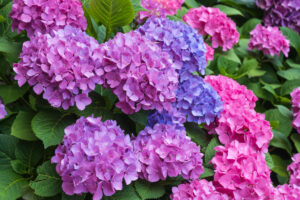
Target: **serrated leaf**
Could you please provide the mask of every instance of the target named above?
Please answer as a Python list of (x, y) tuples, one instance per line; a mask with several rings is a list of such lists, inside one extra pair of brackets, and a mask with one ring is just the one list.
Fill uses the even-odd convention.
[(15, 172), (22, 175), (25, 174), (27, 174), (27, 167), (24, 163), (19, 160), (15, 160), (11, 161), (11, 164), (12, 168), (14, 171)]
[(295, 135), (295, 133), (291, 135), (291, 139), (293, 142), (296, 148), (298, 153), (300, 153), (300, 135), (296, 133)]
[(17, 100), (25, 94), (28, 89), (28, 86), (24, 86), (21, 88), (15, 85), (0, 85), (0, 96), (4, 103), (5, 104), (7, 104), (13, 102)]
[(204, 159), (205, 157), (205, 164), (208, 165), (209, 165), (209, 163), (211, 160), (215, 155), (216, 151), (214, 149), (215, 147), (220, 145), (220, 144), (217, 137), (213, 137), (215, 138), (212, 138), (208, 145), (206, 149)]
[(0, 134), (0, 170), (3, 170), (11, 168), (11, 166), (10, 162), (15, 159), (15, 150), (18, 140), (14, 137), (13, 136)]
[(31, 127), (31, 122), (35, 114), (34, 112), (28, 112), (20, 111), (17, 116), (13, 123), (11, 128), (12, 128), (11, 134), (16, 137), (23, 140), (32, 141), (37, 140), (37, 138), (34, 134)]
[(35, 116), (32, 121), (32, 128), (36, 136), (40, 139), (41, 139), (43, 143), (45, 148), (50, 147), (48, 146), (56, 145), (61, 142), (64, 135), (64, 130), (66, 127), (74, 122), (74, 119), (68, 114), (63, 114), (59, 112), (55, 111), (42, 111), (35, 115)]
[(300, 86), (300, 79), (296, 80), (290, 80), (285, 82), (282, 86), (280, 92), (282, 97), (283, 96), (288, 95), (296, 88)]
[(243, 14), (237, 9), (227, 6), (220, 4), (213, 7), (218, 8), (228, 16), (232, 16), (236, 15), (243, 16)]
[(136, 190), (141, 198), (143, 199), (141, 200), (152, 199), (156, 199), (162, 197), (165, 193), (165, 189), (163, 185), (159, 183), (151, 183), (144, 180), (139, 180), (135, 182), (135, 186)]
[(266, 163), (269, 168), (271, 169), (275, 166), (274, 165), (271, 155), (268, 153), (266, 153), (265, 156)]
[(286, 136), (282, 133), (278, 131), (274, 130), (272, 131), (273, 133), (273, 137), (271, 141), (270, 142), (270, 146), (271, 146), (283, 149), (287, 151), (291, 156), (292, 152), (292, 146), (290, 142)]
[(54, 196), (59, 193), (61, 192), (61, 180), (55, 169), (55, 165), (50, 163), (50, 161), (46, 161), (42, 165), (38, 167), (37, 172), (38, 176), (35, 180), (30, 182), (30, 186), (33, 190), (34, 188), (35, 194), (36, 194), (43, 197), (49, 197)]
[(283, 78), (287, 80), (293, 80), (298, 79), (299, 81), (300, 77), (300, 69), (293, 68), (291, 69), (279, 71), (277, 71), (277, 74)]
[(285, 160), (283, 160), (280, 156), (276, 155), (272, 154), (274, 155), (271, 155), (274, 165), (274, 166), (271, 170), (279, 175), (283, 177), (288, 177), (289, 175), (287, 171), (287, 167), (289, 164), (290, 163)]

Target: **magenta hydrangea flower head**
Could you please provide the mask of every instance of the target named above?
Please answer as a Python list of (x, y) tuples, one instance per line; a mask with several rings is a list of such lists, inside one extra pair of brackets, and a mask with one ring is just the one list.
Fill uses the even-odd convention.
[(291, 92), (292, 102), (292, 108), (294, 119), (292, 124), (294, 128), (298, 131), (299, 134), (300, 132), (300, 87), (295, 89), (294, 89), (292, 93)]
[(200, 180), (195, 180), (189, 183), (181, 184), (177, 187), (173, 187), (172, 189), (172, 193), (170, 197), (171, 200), (229, 200), (229, 198), (226, 194), (222, 194), (217, 191), (216, 190), (212, 183), (204, 179)]
[(57, 147), (54, 158), (52, 156), (52, 163), (57, 163), (56, 168), (57, 173), (62, 177), (62, 187), (65, 193), (69, 195), (85, 193), (89, 192), (89, 193), (93, 194), (93, 200), (98, 200), (102, 198), (103, 192), (105, 196), (111, 196), (118, 190), (122, 190), (123, 179), (127, 185), (138, 179), (138, 171), (140, 171), (140, 165), (133, 150), (133, 147), (129, 135), (125, 136), (123, 131), (117, 125), (115, 121), (108, 120), (102, 123), (101, 118), (86, 117), (88, 118), (81, 117), (75, 124), (68, 126), (65, 130), (65, 135), (62, 144)]
[(275, 188), (274, 199), (277, 200), (299, 200), (300, 198), (300, 186), (295, 185), (291, 185), (285, 184), (284, 185), (280, 185)]
[(207, 50), (205, 55), (207, 63), (209, 61), (212, 61), (214, 58), (214, 49), (212, 47), (205, 43), (206, 48)]
[(260, 8), (264, 10), (267, 10), (273, 6), (275, 6), (273, 5), (277, 2), (275, 1), (282, 1), (280, 0), (256, 0), (256, 5)]
[(188, 24), (197, 30), (199, 34), (204, 35), (209, 35), (212, 42), (212, 48), (222, 47), (223, 51), (227, 51), (228, 49), (232, 49), (234, 45), (238, 43), (239, 39), (239, 32), (237, 31), (236, 24), (222, 12), (218, 8), (206, 7), (202, 6), (199, 8), (192, 8), (183, 16), (183, 20)]
[(205, 74), (205, 69), (207, 64), (205, 58), (206, 48), (202, 38), (195, 29), (181, 22), (177, 22), (170, 20), (166, 18), (158, 18), (152, 17), (147, 20), (145, 24), (136, 30), (146, 37), (157, 44), (161, 47), (163, 51), (169, 53), (171, 57), (175, 63), (175, 69), (180, 70), (184, 66), (184, 70), (191, 72), (197, 71), (203, 75)]
[(127, 114), (131, 114), (140, 110), (141, 109), (147, 110), (156, 109), (161, 112), (164, 109), (169, 110), (176, 99), (176, 92), (178, 84), (178, 74), (173, 66), (174, 64), (170, 56), (154, 43), (142, 36), (140, 33), (131, 31), (131, 32), (124, 34), (118, 33), (115, 38), (102, 45), (99, 52), (102, 56), (99, 61), (104, 71), (104, 87), (110, 88), (119, 99), (119, 102), (115, 105)]
[(20, 62), (13, 65), (13, 68), (16, 73), (15, 79), (18, 81), (19, 86), (25, 85), (26, 80), (31, 87), (32, 85), (36, 94), (43, 94), (43, 98), (49, 101), (50, 104), (54, 107), (67, 109), (75, 104), (82, 111), (85, 107), (85, 106), (91, 103), (91, 99), (88, 97), (88, 93), (95, 88), (95, 84), (102, 84), (101, 75), (103, 74), (103, 70), (99, 67), (94, 57), (94, 52), (99, 46), (97, 41), (83, 32), (79, 29), (68, 26), (64, 28), (53, 32), (53, 34), (38, 34), (29, 41), (24, 43), (22, 52), (20, 56)]
[(142, 131), (139, 134), (133, 142), (135, 151), (138, 159), (141, 164), (142, 169), (138, 176), (150, 182), (155, 182), (161, 180), (166, 180), (167, 176), (172, 177), (181, 176), (186, 179), (198, 179), (203, 172), (202, 159), (203, 155), (200, 151), (200, 146), (198, 146), (186, 136), (185, 130), (181, 129), (176, 129), (176, 125), (162, 124), (156, 124), (153, 128), (147, 127)]
[(290, 184), (292, 184), (296, 185), (300, 187), (300, 153), (296, 154), (292, 157), (293, 162), (289, 165), (287, 169), (290, 173)]
[[(181, 9), (182, 5), (183, 4), (185, 0), (141, 0), (141, 6), (146, 9), (148, 10), (148, 14), (149, 16), (153, 15), (158, 16), (175, 15), (177, 12), (177, 10)], [(144, 12), (146, 11), (141, 11)]]
[(215, 170), (214, 181), (214, 185), (219, 192), (227, 194), (232, 198), (241, 200), (244, 199), (261, 199), (259, 200), (269, 199), (270, 195), (272, 195), (272, 183), (270, 177), (270, 170), (266, 163), (264, 154), (253, 149), (250, 145), (245, 143), (241, 143), (236, 140), (225, 146), (219, 146), (214, 149), (217, 151), (215, 156), (211, 161), (214, 166)]
[(281, 51), (287, 58), (290, 48), (289, 40), (286, 39), (282, 34), (278, 27), (270, 27), (272, 26), (265, 27), (261, 26), (263, 25), (258, 24), (250, 33), (250, 41), (248, 45), (249, 46), (249, 50), (254, 50), (252, 49), (256, 48), (261, 51), (265, 54), (273, 56), (276, 55), (280, 56)]
[(53, 30), (61, 29), (68, 25), (78, 28), (84, 31), (87, 26), (87, 24), (81, 2), (78, 0), (13, 0), (12, 9), (10, 16), (12, 19), (12, 30), (16, 30), (19, 32), (26, 30), (29, 37), (33, 36), (37, 32), (45, 33), (49, 33)]
[(4, 117), (8, 114), (7, 113), (5, 109), (5, 106), (3, 104), (1, 100), (0, 101), (0, 119), (6, 118)]

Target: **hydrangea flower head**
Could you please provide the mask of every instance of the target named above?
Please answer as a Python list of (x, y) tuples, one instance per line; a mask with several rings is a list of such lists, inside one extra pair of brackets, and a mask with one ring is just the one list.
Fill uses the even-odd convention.
[(222, 47), (223, 51), (227, 51), (228, 49), (232, 49), (235, 44), (238, 43), (239, 37), (239, 33), (236, 28), (236, 24), (222, 12), (218, 8), (206, 7), (202, 6), (199, 8), (192, 8), (183, 16), (183, 20), (188, 24), (197, 30), (198, 30), (199, 34), (203, 35), (207, 35), (211, 36), (212, 48)]
[(228, 194), (231, 197), (235, 199), (269, 199), (272, 191), (272, 183), (270, 177), (270, 170), (266, 163), (264, 154), (253, 149), (252, 149), (250, 145), (245, 143), (241, 143), (235, 140), (229, 144), (224, 146), (219, 146), (214, 149), (217, 151), (215, 156), (212, 160), (215, 170), (214, 181), (214, 185), (219, 192)]
[(174, 107), (178, 109), (178, 111), (186, 115), (187, 115), (187, 121), (192, 122), (199, 124), (204, 123), (209, 124), (214, 121), (216, 117), (219, 117), (221, 112), (223, 111), (222, 102), (220, 97), (214, 89), (200, 77), (192, 74), (188, 74), (180, 77), (180, 82), (176, 96), (177, 100), (175, 104), (174, 102)]
[(150, 11), (150, 15), (163, 16), (170, 15), (174, 15), (178, 12), (176, 11), (182, 8), (181, 7), (185, 0), (141, 0), (141, 6), (146, 9)]
[(89, 192), (89, 193), (93, 194), (93, 199), (98, 200), (102, 198), (103, 194), (107, 196), (111, 196), (118, 190), (122, 190), (123, 181), (124, 179), (127, 185), (138, 178), (138, 171), (141, 169), (134, 153), (132, 144), (129, 135), (125, 136), (123, 131), (117, 126), (115, 121), (109, 121), (102, 122), (100, 118), (86, 117), (88, 118), (81, 117), (75, 124), (68, 126), (65, 130), (65, 134), (62, 145), (58, 146), (52, 159), (52, 163), (57, 163), (56, 170), (61, 177), (63, 182), (62, 187), (65, 193), (69, 195), (85, 193)]
[(140, 177), (150, 182), (155, 182), (161, 180), (166, 180), (167, 176), (171, 177), (175, 177), (179, 175), (186, 179), (198, 179), (203, 172), (202, 159), (203, 155), (200, 151), (200, 146), (198, 146), (187, 137), (185, 131), (182, 129), (176, 129), (176, 125), (162, 124), (156, 124), (153, 128), (147, 127), (142, 131), (139, 134), (133, 142), (134, 144), (134, 149), (141, 164), (142, 168), (141, 172), (139, 173)]
[(5, 106), (3, 104), (1, 100), (0, 101), (0, 119), (6, 118), (4, 117), (8, 114), (7, 113), (5, 109)]
[(104, 87), (110, 88), (118, 98), (119, 102), (115, 105), (120, 108), (124, 113), (131, 114), (140, 110), (141, 109), (147, 110), (156, 109), (160, 111), (171, 108), (172, 104), (176, 99), (176, 93), (178, 82), (178, 74), (173, 66), (174, 64), (172, 58), (158, 46), (153, 42), (143, 37), (140, 33), (131, 31), (131, 32), (124, 34), (118, 33), (115, 38), (102, 45), (99, 52), (102, 56), (99, 61), (104, 71)]
[(260, 8), (264, 10), (268, 10), (270, 8), (274, 5), (276, 1), (281, 1), (279, 0), (256, 0), (256, 5)]
[(279, 200), (299, 200), (300, 198), (300, 186), (295, 185), (291, 185), (285, 184), (284, 185), (280, 185), (275, 188), (275, 192), (274, 199)]
[(296, 154), (292, 157), (293, 162), (289, 165), (287, 169), (290, 173), (290, 184), (299, 186), (300, 188), (300, 153)]
[(205, 55), (207, 63), (209, 61), (212, 61), (214, 58), (214, 49), (207, 44), (205, 42), (206, 48), (207, 50)]
[(166, 18), (158, 18), (150, 17), (146, 22), (146, 23), (137, 30), (139, 32), (147, 38), (159, 45), (163, 51), (169, 53), (176, 64), (175, 69), (180, 70), (183, 66), (183, 64), (186, 65), (185, 69), (191, 72), (197, 71), (202, 74), (205, 75), (206, 62), (205, 58), (206, 48), (202, 38), (195, 29), (181, 22), (177, 22), (170, 20)]
[(91, 99), (88, 97), (88, 93), (95, 88), (95, 84), (100, 84), (103, 82), (100, 78), (104, 71), (97, 66), (96, 60), (93, 56), (95, 50), (99, 46), (97, 41), (83, 32), (79, 29), (68, 26), (64, 28), (53, 32), (53, 34), (38, 34), (29, 41), (24, 43), (22, 52), (20, 56), (21, 59), (19, 63), (14, 64), (14, 70), (16, 74), (15, 78), (20, 86), (24, 85), (26, 80), (31, 87), (32, 85), (36, 94), (43, 94), (43, 98), (49, 101), (50, 104), (54, 107), (67, 109), (75, 104), (82, 111), (85, 107), (85, 106), (91, 103)]
[(249, 46), (249, 50), (254, 50), (252, 49), (256, 48), (261, 51), (265, 54), (273, 56), (276, 55), (280, 56), (280, 53), (283, 52), (283, 53), (287, 58), (290, 48), (289, 40), (288, 40), (283, 36), (278, 27), (270, 27), (272, 26), (265, 27), (261, 26), (263, 25), (258, 24), (250, 33), (250, 41), (248, 45)]
[(178, 111), (174, 108), (170, 109), (172, 110), (167, 110), (169, 111), (164, 110), (161, 112), (157, 111), (153, 111), (149, 113), (148, 117), (147, 126), (149, 126), (152, 128), (157, 124), (163, 124), (176, 125), (176, 129), (184, 129), (184, 123), (186, 122), (186, 118), (184, 114)]
[(45, 33), (49, 33), (53, 30), (63, 29), (67, 24), (85, 31), (87, 24), (82, 7), (81, 1), (77, 0), (37, 0), (13, 0), (12, 9), (10, 16), (12, 19), (12, 30), (16, 30), (19, 32), (26, 30), (29, 37), (33, 36), (37, 32)]
[(293, 123), (294, 124), (292, 124), (294, 128), (298, 131), (299, 134), (300, 132), (300, 87), (298, 88), (297, 88), (291, 93), (292, 101), (292, 109), (294, 118)]
[(195, 180), (189, 183), (181, 184), (177, 187), (173, 187), (171, 197), (170, 195), (171, 200), (229, 200), (229, 198), (226, 194), (222, 194), (217, 191), (216, 190), (212, 183), (204, 179), (200, 180)]

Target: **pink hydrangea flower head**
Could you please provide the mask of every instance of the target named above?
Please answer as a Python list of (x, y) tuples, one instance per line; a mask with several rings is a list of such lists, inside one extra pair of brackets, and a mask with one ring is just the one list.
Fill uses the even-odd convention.
[(300, 187), (296, 185), (292, 185), (284, 184), (285, 185), (280, 185), (275, 188), (275, 192), (274, 199), (277, 200), (299, 200), (300, 198)]
[(298, 131), (299, 134), (300, 132), (300, 87), (298, 88), (297, 88), (291, 93), (292, 101), (292, 108), (294, 119), (292, 124), (294, 128)]
[(129, 135), (125, 136), (123, 131), (117, 126), (115, 121), (109, 121), (102, 122), (100, 118), (86, 117), (88, 118), (81, 117), (75, 124), (68, 126), (65, 130), (65, 135), (62, 144), (57, 147), (54, 158), (52, 156), (52, 163), (57, 163), (56, 168), (57, 173), (61, 176), (63, 182), (62, 187), (65, 193), (69, 195), (85, 193), (89, 192), (89, 193), (93, 194), (93, 200), (98, 200), (102, 198), (103, 194), (107, 196), (111, 196), (118, 190), (122, 190), (123, 179), (127, 185), (138, 178), (138, 171), (140, 171), (140, 166), (135, 154), (134, 153), (132, 144)]
[(171, 177), (175, 177), (179, 175), (186, 179), (198, 179), (203, 172), (202, 159), (203, 155), (200, 151), (200, 146), (198, 146), (186, 136), (185, 130), (181, 129), (176, 129), (176, 125), (162, 124), (156, 124), (153, 128), (147, 127), (142, 131), (139, 134), (133, 142), (134, 144), (134, 149), (141, 164), (142, 168), (141, 172), (139, 173), (140, 177), (150, 182), (155, 182), (161, 180), (166, 180), (167, 176)]
[(255, 150), (249, 145), (245, 143), (241, 143), (236, 140), (225, 146), (219, 146), (214, 149), (217, 151), (215, 156), (212, 160), (215, 170), (214, 181), (214, 185), (219, 192), (228, 194), (232, 198), (241, 200), (244, 199), (262, 199), (260, 200), (268, 199), (270, 197), (272, 190), (272, 183), (270, 177), (270, 170), (266, 164), (265, 157), (263, 153)]
[(95, 89), (95, 84), (100, 84), (103, 82), (101, 78), (103, 72), (95, 58), (93, 58), (94, 51), (99, 47), (98, 42), (93, 38), (87, 35), (79, 29), (68, 26), (64, 28), (53, 32), (53, 34), (38, 34), (29, 41), (25, 42), (20, 57), (21, 59), (19, 63), (15, 63), (13, 68), (16, 73), (15, 79), (18, 81), (19, 86), (23, 86), (27, 80), (29, 85), (33, 87), (34, 92), (39, 95), (43, 93), (43, 98), (49, 101), (50, 104), (54, 107), (67, 109), (75, 104), (80, 110), (84, 109), (86, 105), (91, 104), (91, 99), (87, 96), (90, 91)]
[(7, 113), (5, 109), (5, 106), (3, 104), (1, 100), (0, 101), (0, 119), (6, 118), (4, 117), (8, 114)]
[(205, 55), (207, 63), (209, 61), (212, 61), (214, 58), (214, 49), (212, 47), (205, 43), (206, 48), (207, 50)]
[(164, 109), (169, 110), (176, 99), (176, 92), (178, 85), (178, 74), (173, 66), (173, 62), (168, 53), (164, 52), (154, 43), (144, 37), (139, 33), (131, 31), (131, 32), (124, 34), (118, 33), (115, 38), (102, 45), (99, 52), (101, 55), (104, 54), (99, 61), (104, 71), (104, 87), (110, 88), (118, 98), (119, 102), (115, 105), (127, 114), (131, 114), (140, 110), (141, 109), (147, 110), (156, 109), (160, 111)]
[(174, 15), (178, 12), (176, 11), (182, 8), (181, 7), (185, 0), (141, 0), (141, 6), (148, 10), (149, 12), (149, 16), (153, 15), (158, 16)]
[(212, 182), (208, 182), (207, 180), (203, 179), (201, 180), (195, 180), (189, 183), (181, 184), (177, 187), (173, 187), (171, 197), (170, 195), (171, 200), (229, 200), (228, 196), (226, 194), (222, 194), (216, 191), (215, 187), (213, 186)]
[(256, 48), (264, 53), (264, 54), (274, 56), (275, 54), (279, 56), (280, 56), (281, 51), (287, 58), (290, 48), (289, 40), (286, 39), (282, 34), (278, 27), (270, 27), (272, 26), (265, 27), (261, 26), (263, 25), (258, 24), (250, 33), (250, 41), (248, 45), (249, 49), (250, 50), (254, 50), (252, 49)]
[(218, 8), (206, 7), (202, 6), (199, 8), (192, 8), (183, 16), (183, 20), (188, 24), (197, 30), (198, 30), (199, 34), (204, 35), (209, 35), (212, 42), (212, 48), (222, 47), (223, 51), (227, 51), (228, 49), (232, 49), (234, 45), (238, 43), (239, 39), (239, 33), (236, 28), (236, 24), (222, 12)]
[(78, 28), (84, 31), (87, 27), (87, 23), (83, 11), (81, 2), (78, 0), (20, 0), (13, 0), (12, 9), (10, 16), (12, 19), (12, 30), (16, 30), (19, 32), (26, 30), (29, 37), (33, 36), (37, 32), (45, 33), (49, 33), (53, 30), (61, 29), (68, 25)]
[(296, 154), (292, 157), (293, 162), (289, 165), (287, 169), (290, 173), (290, 184), (294, 184), (300, 187), (300, 153)]

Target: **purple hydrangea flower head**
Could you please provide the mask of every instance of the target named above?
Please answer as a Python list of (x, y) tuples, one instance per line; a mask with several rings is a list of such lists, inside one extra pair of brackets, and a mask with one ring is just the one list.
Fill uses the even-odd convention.
[(267, 26), (285, 26), (290, 28), (294, 30), (299, 33), (300, 33), (300, 1), (298, 0), (278, 0), (267, 12), (265, 15), (264, 20), (264, 24)]
[(298, 131), (299, 134), (300, 132), (300, 87), (299, 87), (295, 89), (294, 89), (292, 93), (291, 92), (292, 102), (292, 108), (294, 119), (292, 124), (294, 128)]
[(171, 108), (173, 109), (167, 111), (163, 110), (162, 112), (157, 111), (153, 111), (149, 113), (148, 118), (147, 126), (149, 126), (153, 128), (155, 124), (167, 124), (172, 125), (172, 124), (176, 125), (176, 129), (184, 129), (184, 123), (186, 122), (186, 118), (184, 114), (178, 111), (174, 108)]
[(5, 106), (3, 104), (1, 100), (0, 101), (0, 119), (3, 119), (7, 114), (6, 109), (5, 111)]
[(300, 188), (300, 153), (296, 154), (292, 157), (293, 162), (289, 165), (287, 169), (290, 173), (290, 184), (299, 186)]
[(172, 189), (172, 193), (170, 197), (171, 200), (229, 200), (229, 198), (226, 194), (222, 194), (217, 191), (216, 190), (212, 183), (204, 179), (200, 180), (195, 180), (189, 183), (181, 184), (177, 187), (173, 187)]
[(180, 70), (184, 64), (187, 65), (185, 69), (191, 72), (197, 71), (204, 75), (205, 74), (206, 62), (205, 54), (206, 52), (206, 47), (201, 35), (198, 34), (196, 30), (189, 26), (181, 22), (177, 22), (170, 20), (166, 18), (158, 18), (150, 17), (146, 22), (146, 23), (137, 30), (139, 32), (146, 37), (160, 46), (162, 50), (169, 53), (176, 64), (176, 69)]
[(53, 30), (63, 29), (67, 24), (85, 31), (87, 24), (82, 7), (81, 1), (77, 0), (13, 0), (12, 9), (10, 16), (12, 19), (12, 30), (16, 30), (19, 32), (26, 30), (29, 37), (33, 36), (36, 32), (47, 33)]
[(142, 168), (141, 172), (139, 173), (140, 177), (150, 182), (155, 182), (161, 180), (166, 180), (167, 176), (171, 177), (175, 177), (179, 175), (186, 179), (198, 179), (203, 172), (202, 159), (203, 155), (200, 151), (200, 146), (198, 146), (187, 137), (185, 131), (182, 129), (176, 129), (176, 125), (162, 124), (156, 124), (153, 128), (147, 127), (142, 131), (139, 134), (133, 142), (135, 151)]
[(102, 56), (100, 60), (101, 65), (104, 72), (104, 87), (110, 88), (118, 98), (119, 102), (115, 105), (118, 107), (126, 114), (131, 114), (140, 110), (141, 109), (147, 110), (156, 109), (161, 112), (164, 109), (169, 110), (176, 99), (176, 94), (178, 83), (178, 74), (174, 68), (174, 64), (172, 59), (167, 53), (162, 51), (160, 47), (137, 32), (132, 31), (125, 34), (118, 33), (115, 38), (102, 45), (99, 52)]
[(101, 75), (103, 74), (103, 70), (98, 67), (96, 60), (93, 56), (95, 51), (99, 46), (97, 41), (83, 32), (79, 29), (68, 26), (64, 28), (53, 32), (53, 34), (38, 34), (29, 41), (24, 43), (22, 52), (20, 56), (21, 59), (19, 63), (14, 64), (14, 70), (16, 74), (15, 78), (20, 86), (24, 85), (26, 80), (31, 87), (32, 85), (36, 94), (43, 94), (43, 98), (49, 101), (50, 104), (54, 107), (67, 109), (75, 104), (82, 111), (85, 107), (85, 106), (91, 103), (91, 99), (88, 97), (88, 93), (95, 88), (95, 84), (102, 84)]
[(132, 144), (129, 135), (125, 136), (123, 131), (117, 126), (115, 121), (109, 121), (102, 122), (100, 118), (86, 117), (88, 118), (81, 117), (75, 124), (68, 126), (65, 130), (65, 135), (62, 144), (57, 147), (54, 158), (52, 156), (52, 163), (57, 163), (56, 168), (57, 173), (61, 176), (63, 182), (62, 187), (65, 193), (69, 195), (85, 193), (89, 192), (89, 193), (93, 194), (93, 200), (98, 200), (102, 198), (103, 194), (107, 196), (111, 196), (118, 190), (122, 190), (123, 179), (127, 185), (138, 178), (138, 171), (140, 171), (140, 165), (134, 153)]
[(273, 6), (275, 6), (273, 5), (277, 2), (275, 1), (282, 1), (280, 0), (256, 0), (256, 5), (260, 8), (264, 10), (267, 10)]
[(174, 107), (187, 116), (187, 121), (194, 122), (199, 124), (204, 123), (209, 124), (216, 120), (214, 119), (220, 116), (221, 112), (223, 111), (222, 102), (220, 97), (214, 89), (200, 77), (186, 72), (183, 73), (187, 74), (180, 77), (180, 82), (176, 97), (177, 99), (176, 103), (174, 103)]

